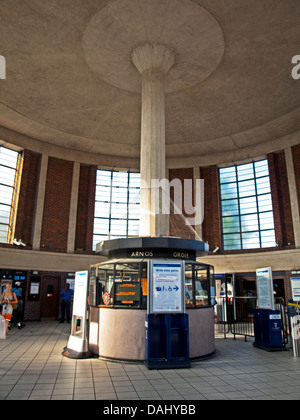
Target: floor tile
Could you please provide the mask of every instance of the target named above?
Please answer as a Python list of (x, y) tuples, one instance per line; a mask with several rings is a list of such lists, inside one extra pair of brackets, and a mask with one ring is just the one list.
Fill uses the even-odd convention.
[(150, 370), (142, 363), (113, 363), (96, 358), (88, 359), (69, 359), (61, 355), (62, 349), (66, 346), (70, 330), (70, 325), (47, 321), (32, 323), (28, 322), (25, 329), (19, 330), (11, 329), (10, 336), (5, 342), (0, 340), (0, 400), (27, 399), (58, 399), (65, 400), (69, 399), (124, 400), (194, 400), (217, 399), (246, 400), (273, 399), (300, 400), (299, 358), (294, 358), (290, 352), (267, 352), (253, 347), (250, 337), (246, 343), (241, 336), (234, 340), (229, 335), (225, 340), (220, 334), (216, 336), (216, 352), (212, 357), (198, 361), (193, 361), (190, 369)]

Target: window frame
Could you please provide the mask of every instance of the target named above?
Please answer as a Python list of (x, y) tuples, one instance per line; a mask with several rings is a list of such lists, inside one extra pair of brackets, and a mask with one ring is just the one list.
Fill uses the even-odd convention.
[[(220, 193), (222, 241), (224, 251), (259, 249), (272, 247), (276, 247), (275, 229), (270, 180), (268, 162), (267, 158), (263, 158), (255, 161), (237, 164), (230, 166), (223, 166), (218, 168)], [(264, 228), (262, 220), (265, 215), (269, 219), (268, 225), (272, 219), (272, 227)], [(227, 227), (228, 231), (226, 233), (226, 224), (231, 218), (235, 218), (236, 227), (235, 231), (229, 224)], [(226, 191), (232, 195), (228, 198), (221, 197), (224, 195), (225, 187), (230, 185), (234, 188), (231, 190)], [(247, 182), (250, 187), (249, 194), (241, 193), (241, 189)], [(246, 166), (248, 166), (251, 173), (249, 176), (240, 175), (244, 168), (247, 170)], [(252, 230), (246, 230), (247, 222), (247, 218), (252, 220)], [(243, 205), (247, 200), (250, 204), (249, 211), (244, 212)], [(263, 210), (261, 203), (263, 198), (267, 198), (267, 208)], [(271, 233), (270, 237), (275, 238), (268, 242), (264, 238), (265, 233)], [(226, 208), (226, 204), (236, 203), (235, 207), (230, 211), (230, 207)], [(227, 168), (229, 175), (227, 182), (223, 175)], [(259, 171), (260, 166), (265, 168), (260, 174)], [(268, 180), (266, 189), (266, 183), (261, 182), (264, 179)], [(226, 244), (227, 237), (231, 241)], [(255, 242), (249, 243), (253, 238)]]
[[(131, 233), (132, 225), (137, 224), (137, 231), (139, 228), (140, 217), (131, 217), (131, 206), (135, 206), (136, 210), (140, 211), (140, 182), (133, 182), (134, 176), (141, 177), (138, 172), (110, 170), (105, 170), (98, 168), (96, 176), (107, 175), (107, 183), (96, 180), (95, 202), (94, 215), (93, 238), (93, 249), (95, 249), (96, 244), (104, 240), (133, 237), (138, 236), (138, 231), (135, 235)], [(123, 224), (125, 229), (119, 233), (116, 230), (119, 224)], [(101, 192), (106, 190), (104, 199), (101, 199)], [(132, 202), (132, 197), (138, 195), (137, 201)], [(99, 224), (103, 223), (103, 228), (99, 226), (97, 231), (97, 221)], [(122, 209), (126, 217), (121, 217)], [(101, 207), (106, 208), (102, 213)], [(123, 179), (121, 174), (126, 174)], [(115, 207), (113, 208), (114, 203)]]
[[(147, 309), (148, 302), (148, 265), (150, 260), (135, 260), (123, 258), (125, 259), (108, 262), (100, 263), (90, 267), (89, 293), (91, 297), (89, 302), (90, 306), (106, 308), (127, 309)], [(186, 310), (191, 309), (197, 309), (214, 306), (215, 302), (215, 295), (214, 297), (215, 284), (214, 267), (208, 264), (201, 263), (193, 260), (184, 260), (184, 298)], [(125, 297), (123, 303), (116, 299), (116, 284), (120, 284), (119, 275), (119, 267), (123, 265), (136, 266), (131, 272), (135, 271), (137, 278), (126, 281), (136, 287), (139, 298), (134, 300), (134, 302), (128, 302), (129, 298)], [(202, 287), (202, 291), (207, 293), (200, 298), (196, 293), (198, 281), (207, 287)], [(199, 270), (205, 273), (205, 278), (201, 279), (196, 275)], [(106, 304), (103, 300), (105, 293), (110, 297)], [(186, 274), (189, 270), (191, 276), (187, 278)], [(146, 285), (144, 284), (143, 279), (146, 279)], [(98, 293), (98, 302), (95, 294)], [(143, 273), (147, 273), (145, 278)]]
[(0, 172), (3, 168), (4, 175), (6, 170), (13, 171), (14, 173), (13, 178), (13, 182), (9, 183), (5, 175), (0, 177), (0, 190), (2, 187), (11, 189), (11, 197), (8, 203), (1, 200), (2, 194), (0, 194), (0, 206), (4, 206), (8, 209), (9, 213), (9, 219), (7, 223), (0, 220), (0, 231), (2, 226), (5, 226), (7, 229), (6, 240), (2, 240), (1, 234), (0, 237), (0, 243), (13, 244), (14, 238), (18, 205), (23, 164), (23, 154), (21, 150), (15, 150), (14, 148), (6, 147), (0, 144), (0, 154), (3, 150), (11, 152), (15, 154), (15, 164), (11, 165), (9, 160), (6, 160), (3, 164), (1, 156), (0, 159)]

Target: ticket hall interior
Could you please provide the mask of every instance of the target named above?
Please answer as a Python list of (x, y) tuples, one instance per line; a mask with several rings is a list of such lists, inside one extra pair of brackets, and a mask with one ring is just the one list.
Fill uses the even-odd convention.
[[(164, 359), (175, 351), (168, 366), (191, 367), (194, 361), (216, 356), (215, 334), (243, 315), (242, 321), (252, 325), (258, 296), (257, 271), (266, 267), (271, 275), (274, 306), (284, 314), (283, 326), (288, 324), (289, 303), (298, 311), (300, 275), (300, 89), (299, 22), (300, 6), (298, 0), (279, 2), (270, 0), (184, 0), (81, 0), (39, 1), (3, 0), (0, 4), (0, 226), (0, 271), (1, 293), (7, 283), (19, 289), (19, 311), (23, 323), (57, 321), (61, 319), (61, 291), (67, 282), (74, 291), (78, 272), (88, 272), (87, 299), (88, 321), (73, 311), (81, 335), (84, 322), (87, 341), (80, 350), (106, 360), (139, 362)], [(161, 353), (155, 351), (153, 342), (160, 343)], [(288, 333), (287, 329), (282, 332), (285, 346)], [(170, 342), (163, 342), (163, 334), (169, 335)]]

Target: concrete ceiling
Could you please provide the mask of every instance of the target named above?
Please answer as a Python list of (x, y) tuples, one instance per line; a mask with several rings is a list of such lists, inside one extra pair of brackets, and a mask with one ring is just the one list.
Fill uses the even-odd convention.
[(300, 142), (300, 82), (291, 77), (292, 57), (300, 53), (300, 0), (42, 0), (1, 0), (0, 5), (0, 54), (6, 58), (6, 80), (0, 80), (0, 136), (4, 140), (29, 149), (59, 157), (110, 167), (139, 168), (141, 98), (140, 89), (140, 76), (130, 59), (132, 49), (144, 41), (165, 43), (175, 51), (175, 63), (166, 80), (166, 152), (168, 167), (182, 167), (211, 164), (242, 159), (277, 150)]

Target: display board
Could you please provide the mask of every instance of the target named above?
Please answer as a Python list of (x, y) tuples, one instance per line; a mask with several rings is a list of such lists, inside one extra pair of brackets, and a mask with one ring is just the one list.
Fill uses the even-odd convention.
[(261, 268), (256, 270), (256, 280), (257, 288), (258, 308), (263, 309), (269, 309), (274, 310), (274, 297), (273, 288), (272, 271), (270, 266), (265, 268)]
[(75, 287), (74, 291), (73, 310), (73, 314), (79, 316), (85, 317), (86, 315), (87, 301), (88, 279), (88, 271), (82, 271), (80, 272), (76, 272), (75, 275)]
[(293, 301), (300, 301), (300, 280), (299, 276), (298, 278), (294, 277), (296, 278), (291, 278), (291, 283), (292, 297)]
[(140, 301), (140, 293), (141, 289), (140, 284), (139, 282), (128, 282), (127, 283), (126, 278), (124, 282), (115, 282), (115, 305), (122, 304), (130, 304), (139, 303)]
[(148, 275), (149, 281), (149, 292), (148, 313), (181, 313), (185, 312), (184, 297), (184, 289), (183, 266), (183, 262), (165, 261), (149, 261), (149, 271)]
[(88, 344), (87, 345), (86, 330), (87, 304), (88, 280), (88, 271), (81, 271), (75, 273), (75, 284), (73, 304), (73, 312), (72, 319), (71, 334), (69, 338), (67, 347), (69, 350), (73, 350), (79, 353), (87, 352)]

